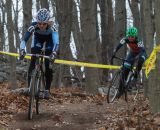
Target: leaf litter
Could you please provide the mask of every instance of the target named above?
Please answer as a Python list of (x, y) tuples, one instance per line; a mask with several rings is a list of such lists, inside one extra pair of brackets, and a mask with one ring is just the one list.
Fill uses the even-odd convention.
[[(154, 114), (150, 111), (149, 101), (145, 98), (142, 93), (140, 96), (140, 100), (135, 101), (131, 100), (127, 103), (122, 99), (112, 104), (108, 104), (105, 96), (100, 94), (94, 95), (90, 95), (86, 94), (86, 92), (79, 88), (71, 88), (67, 87), (69, 88), (65, 88), (53, 89), (51, 91), (52, 95), (51, 99), (42, 101), (43, 107), (46, 108), (42, 111), (45, 111), (52, 115), (46, 120), (54, 122), (52, 125), (57, 128), (67, 127), (69, 126), (71, 128), (76, 125), (83, 129), (96, 130), (152, 130), (156, 129), (156, 130), (160, 129), (160, 113)], [(15, 122), (16, 114), (23, 113), (27, 115), (28, 105), (28, 97), (25, 96), (19, 93), (16, 93), (10, 90), (7, 83), (2, 83), (4, 84), (0, 84), (0, 128), (7, 128), (12, 127), (10, 122)], [(35, 124), (31, 127), (35, 129), (42, 127), (40, 123), (39, 124)], [(54, 108), (55, 114), (51, 112)], [(20, 127), (16, 129), (21, 129)]]

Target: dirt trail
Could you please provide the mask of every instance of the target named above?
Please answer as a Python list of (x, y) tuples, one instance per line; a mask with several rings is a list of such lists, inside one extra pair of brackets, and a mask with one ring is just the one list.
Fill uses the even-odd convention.
[[(14, 130), (18, 129), (23, 130), (98, 130), (102, 128), (106, 129), (110, 127), (111, 128), (116, 125), (116, 122), (110, 123), (110, 119), (111, 119), (115, 116), (112, 114), (117, 113), (112, 109), (119, 109), (119, 107), (115, 108), (115, 106), (114, 105), (110, 105), (105, 102), (102, 103), (104, 104), (89, 103), (91, 102), (84, 101), (80, 103), (73, 103), (67, 102), (60, 104), (53, 103), (52, 101), (50, 104), (48, 100), (46, 104), (45, 100), (41, 105), (41, 110), (42, 110), (39, 115), (33, 115), (33, 119), (31, 121), (27, 120), (27, 112), (22, 112), (14, 115), (13, 120), (13, 122), (9, 124)], [(127, 106), (122, 106), (125, 107)]]
[(132, 130), (136, 130), (139, 126), (141, 130), (146, 129), (150, 130), (154, 128), (158, 129), (160, 126), (159, 122), (160, 116), (158, 115), (153, 115), (149, 110), (148, 100), (143, 99), (140, 106), (138, 102), (131, 101), (127, 104), (122, 98), (113, 104), (108, 104), (105, 99), (105, 98), (99, 95), (91, 96), (82, 96), (84, 97), (76, 96), (72, 96), (70, 93), (71, 90), (64, 91), (59, 89), (56, 93), (60, 95), (52, 96), (50, 100), (41, 100), (40, 110), (41, 110), (39, 115), (34, 114), (32, 120), (27, 120), (28, 98), (24, 96), (20, 96), (16, 94), (9, 94), (6, 92), (0, 92), (1, 106), (0, 117), (1, 115), (0, 126), (0, 130), (59, 130), (123, 130), (127, 129)]

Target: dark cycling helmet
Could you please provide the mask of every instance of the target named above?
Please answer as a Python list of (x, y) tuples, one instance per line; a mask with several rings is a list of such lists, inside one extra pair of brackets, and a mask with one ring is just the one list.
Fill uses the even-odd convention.
[(132, 27), (128, 29), (127, 32), (127, 36), (132, 36), (133, 37), (137, 36), (138, 32), (137, 28), (133, 27)]
[(36, 18), (37, 22), (42, 22), (47, 23), (48, 22), (50, 18), (50, 14), (48, 10), (45, 8), (40, 9), (37, 13)]

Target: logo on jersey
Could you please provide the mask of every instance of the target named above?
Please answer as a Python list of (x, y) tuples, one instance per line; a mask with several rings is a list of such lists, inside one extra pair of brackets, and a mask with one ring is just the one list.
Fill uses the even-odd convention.
[(123, 44), (125, 43), (125, 38), (124, 38), (120, 40), (120, 43)]
[(144, 47), (144, 44), (141, 42), (139, 42), (137, 43), (138, 47)]
[(34, 31), (35, 27), (34, 26), (30, 26), (28, 29), (28, 30), (30, 33)]

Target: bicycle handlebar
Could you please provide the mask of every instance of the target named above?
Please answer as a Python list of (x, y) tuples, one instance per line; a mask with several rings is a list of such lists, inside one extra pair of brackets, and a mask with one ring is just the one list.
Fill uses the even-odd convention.
[(127, 60), (124, 58), (119, 57), (115, 56), (114, 56), (112, 60), (111, 58), (111, 63), (113, 66), (113, 60), (114, 58), (120, 60), (124, 63), (125, 62), (130, 62), (136, 59), (134, 58), (130, 59), (132, 60)]
[(25, 54), (28, 56), (32, 56), (39, 57), (43, 57), (47, 59), (50, 59), (50, 57), (45, 55), (37, 54)]
[(115, 56), (113, 57), (116, 59), (118, 59), (124, 61), (129, 61), (127, 60), (126, 59)]
[(133, 58), (129, 60), (125, 59), (126, 58), (122, 58), (115, 56), (113, 57), (115, 58), (123, 61), (130, 62), (136, 60), (138, 58)]

